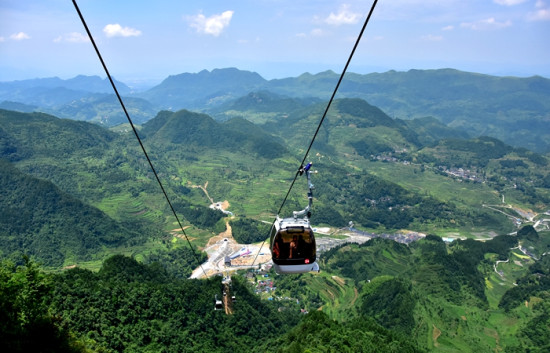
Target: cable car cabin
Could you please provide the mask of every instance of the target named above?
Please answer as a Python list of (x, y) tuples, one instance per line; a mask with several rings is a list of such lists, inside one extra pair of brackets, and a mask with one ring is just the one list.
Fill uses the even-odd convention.
[(316, 261), (316, 247), (314, 233), (310, 226), (308, 219), (289, 218), (283, 219), (278, 218), (273, 227), (270, 237), (270, 242), (272, 255), (272, 259), (276, 272), (281, 274), (303, 273), (313, 271), (319, 272), (319, 267)]
[(214, 310), (222, 310), (223, 308), (223, 304), (221, 300), (218, 300), (217, 295), (215, 297), (215, 305)]

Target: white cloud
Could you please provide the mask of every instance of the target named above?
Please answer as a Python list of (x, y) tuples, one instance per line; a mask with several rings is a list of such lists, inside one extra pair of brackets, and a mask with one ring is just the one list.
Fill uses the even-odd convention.
[(0, 42), (4, 42), (5, 40), (5, 38), (1, 36), (0, 37)]
[(337, 14), (331, 12), (330, 15), (324, 20), (327, 24), (339, 26), (343, 24), (356, 24), (361, 16), (361, 14), (349, 11), (349, 5), (343, 4)]
[(72, 32), (58, 37), (53, 40), (57, 43), (61, 42), (80, 43), (89, 42), (89, 37), (78, 32)]
[(258, 43), (262, 40), (261, 39), (259, 36), (257, 36), (253, 39), (241, 39), (237, 40), (237, 43), (241, 44)]
[(496, 21), (493, 17), (485, 19), (475, 22), (467, 22), (461, 23), (460, 27), (467, 28), (473, 30), (478, 30), (499, 29), (508, 27), (512, 25), (512, 21), (500, 22)]
[(550, 10), (547, 6), (544, 1), (540, 0), (537, 0), (535, 6), (537, 10), (528, 14), (528, 19), (531, 21), (543, 21), (550, 20)]
[(314, 36), (321, 36), (325, 33), (324, 32), (323, 30), (319, 28), (314, 28), (316, 29), (311, 30), (311, 35)]
[(17, 41), (21, 40), (30, 39), (30, 36), (23, 32), (21, 32), (13, 34), (9, 37), (13, 40), (17, 40)]
[(123, 37), (140, 36), (142, 32), (138, 30), (133, 28), (127, 27), (123, 27), (119, 24), (109, 24), (104, 27), (103, 31), (107, 37), (114, 37), (118, 36)]
[(309, 33), (302, 32), (295, 34), (295, 37), (302, 38), (322, 37), (328, 35), (326, 34), (330, 33), (320, 28), (313, 28), (313, 29), (308, 32)]
[(425, 35), (421, 37), (422, 40), (427, 41), (441, 41), (443, 40), (443, 36), (439, 35), (435, 35), (429, 34), (430, 35)]
[(501, 5), (508, 6), (512, 6), (520, 4), (525, 2), (528, 0), (494, 0), (494, 3)]
[(441, 29), (444, 31), (450, 31), (454, 29), (454, 26), (453, 25), (449, 25), (444, 27)]
[(234, 12), (229, 10), (220, 14), (216, 14), (206, 18), (203, 14), (199, 14), (195, 16), (189, 18), (191, 22), (191, 27), (195, 28), (197, 32), (212, 35), (216, 37), (220, 35), (227, 26), (229, 26), (231, 20)]
[(529, 14), (528, 18), (532, 21), (545, 21), (550, 20), (550, 9), (538, 9), (538, 10), (534, 12)]

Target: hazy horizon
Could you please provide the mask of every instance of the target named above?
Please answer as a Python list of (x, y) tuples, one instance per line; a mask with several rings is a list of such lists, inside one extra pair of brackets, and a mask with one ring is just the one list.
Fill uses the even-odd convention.
[[(156, 3), (133, 1), (79, 0), (78, 5), (111, 74), (122, 82), (159, 82), (170, 75), (231, 67), (258, 73), (267, 79), (294, 77), (306, 72), (315, 73), (330, 70), (338, 73), (342, 71), (372, 3), (356, 0), (334, 2), (322, 0), (299, 2), (284, 0), (197, 3), (165, 0)], [(473, 0), (420, 1), (378, 2), (348, 71), (361, 74), (393, 70), (400, 71), (448, 68), (491, 75), (528, 77), (535, 75), (550, 77), (550, 47), (546, 44), (550, 29), (550, 0), (497, 0), (480, 2)], [(79, 74), (106, 76), (72, 2), (64, 0), (5, 0), (0, 3), (0, 82), (46, 77), (70, 78)]]

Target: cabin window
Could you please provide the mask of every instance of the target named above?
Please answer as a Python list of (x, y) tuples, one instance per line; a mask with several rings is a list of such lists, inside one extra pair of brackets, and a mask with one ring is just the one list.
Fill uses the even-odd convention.
[(308, 228), (301, 226), (296, 227), (290, 227), (281, 229), (275, 236), (272, 252), (274, 261), (276, 263), (286, 260), (308, 263), (314, 260), (316, 252), (313, 232)]

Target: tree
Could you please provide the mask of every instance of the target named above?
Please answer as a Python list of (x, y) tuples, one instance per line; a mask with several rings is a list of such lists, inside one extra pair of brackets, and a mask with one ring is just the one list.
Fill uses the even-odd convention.
[(25, 257), (25, 264), (21, 266), (16, 266), (6, 261), (0, 265), (0, 340), (4, 351), (13, 352), (83, 352), (84, 348), (72, 338), (66, 326), (63, 325), (59, 317), (52, 317), (48, 312), (48, 302), (52, 287), (51, 277), (40, 271), (37, 265)]

